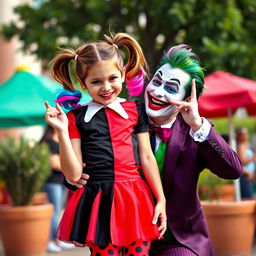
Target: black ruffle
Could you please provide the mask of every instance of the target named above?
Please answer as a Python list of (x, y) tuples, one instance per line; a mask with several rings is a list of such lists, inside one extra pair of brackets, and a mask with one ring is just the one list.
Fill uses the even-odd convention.
[(111, 209), (113, 198), (113, 182), (107, 182), (105, 183), (95, 183), (87, 185), (85, 190), (83, 194), (80, 199), (79, 204), (78, 203), (74, 221), (70, 235), (70, 240), (78, 242), (84, 245), (87, 235), (91, 214), (98, 214), (96, 213), (92, 213), (92, 207), (95, 199), (98, 193), (102, 191), (99, 208), (97, 222), (96, 230), (95, 239), (94, 243), (100, 246), (105, 246), (111, 242), (110, 231), (110, 223)]

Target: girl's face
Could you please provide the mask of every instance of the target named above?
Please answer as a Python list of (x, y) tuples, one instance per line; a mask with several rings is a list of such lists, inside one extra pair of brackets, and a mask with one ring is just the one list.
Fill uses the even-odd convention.
[(117, 96), (119, 95), (122, 89), (122, 84), (124, 81), (124, 69), (122, 73), (121, 73), (117, 66), (116, 59), (112, 59), (108, 60), (104, 60), (96, 63), (90, 66), (87, 70), (87, 74), (85, 78), (84, 84), (82, 83), (81, 85), (83, 89), (87, 89), (90, 95), (94, 101), (104, 105), (107, 105), (115, 101)]
[(190, 81), (190, 75), (182, 70), (178, 68), (174, 68), (168, 63), (160, 67), (156, 72), (154, 76), (147, 86), (145, 92), (145, 104), (147, 115), (150, 117), (165, 117), (167, 118), (172, 116), (175, 112), (176, 106), (169, 103), (170, 100), (183, 100), (185, 95), (185, 85)]

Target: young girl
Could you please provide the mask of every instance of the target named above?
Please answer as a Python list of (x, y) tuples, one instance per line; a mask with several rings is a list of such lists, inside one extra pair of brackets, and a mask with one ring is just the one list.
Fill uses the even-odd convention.
[[(78, 182), (83, 172), (89, 174), (90, 177), (85, 187), (75, 191), (67, 206), (60, 223), (57, 236), (61, 240), (71, 242), (79, 246), (87, 244), (90, 248), (92, 255), (147, 255), (151, 240), (161, 238), (166, 229), (165, 199), (162, 188), (158, 168), (154, 156), (151, 150), (148, 132), (147, 116), (144, 111), (144, 106), (139, 102), (127, 101), (118, 97), (125, 79), (128, 83), (129, 90), (139, 90), (139, 83), (143, 82), (143, 75), (146, 62), (141, 48), (135, 39), (124, 33), (119, 33), (112, 37), (106, 36), (103, 41), (87, 43), (75, 51), (73, 50), (65, 49), (54, 58), (52, 65), (52, 75), (66, 89), (74, 92), (74, 88), (69, 70), (69, 64), (71, 60), (75, 60), (75, 72), (81, 87), (89, 93), (93, 100), (80, 106), (73, 103), (75, 96), (63, 96), (60, 100), (64, 105), (76, 105), (77, 108), (71, 111), (66, 115), (57, 103), (55, 109), (46, 102), (46, 122), (58, 130), (61, 165), (65, 176), (71, 182)], [(149, 187), (137, 171), (141, 167), (157, 202), (155, 208)], [(128, 62), (125, 68), (123, 62), (123, 54), (118, 47), (123, 46), (128, 50)], [(72, 101), (63, 103), (67, 99)], [(85, 162), (87, 167), (82, 168)]]

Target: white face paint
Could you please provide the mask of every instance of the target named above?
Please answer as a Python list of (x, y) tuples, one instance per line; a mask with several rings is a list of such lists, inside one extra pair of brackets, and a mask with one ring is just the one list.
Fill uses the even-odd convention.
[(145, 103), (147, 115), (150, 117), (169, 117), (173, 115), (177, 106), (167, 103), (171, 100), (183, 100), (185, 95), (185, 85), (190, 81), (190, 75), (184, 71), (178, 68), (172, 68), (170, 63), (165, 64), (157, 70), (154, 76), (147, 86), (145, 92)]

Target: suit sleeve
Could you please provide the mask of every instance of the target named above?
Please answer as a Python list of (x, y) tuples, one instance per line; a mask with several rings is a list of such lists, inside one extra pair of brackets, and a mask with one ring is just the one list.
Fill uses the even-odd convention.
[(242, 163), (238, 155), (217, 132), (212, 124), (209, 136), (207, 140), (203, 142), (197, 142), (199, 148), (200, 154), (204, 160), (205, 168), (207, 168), (220, 177), (226, 179), (236, 179), (240, 177), (243, 171)]

